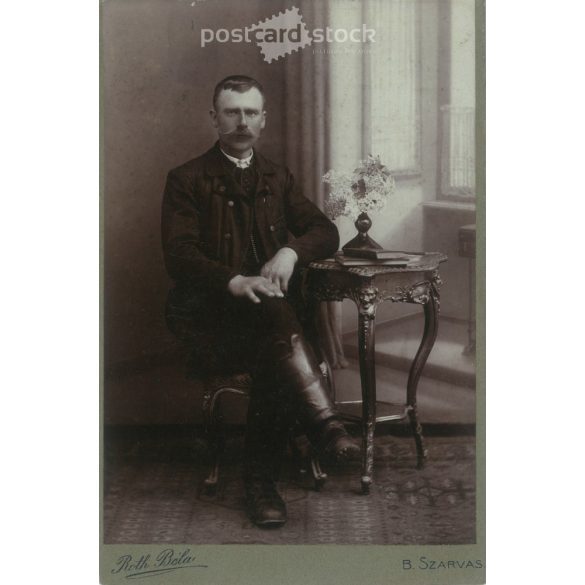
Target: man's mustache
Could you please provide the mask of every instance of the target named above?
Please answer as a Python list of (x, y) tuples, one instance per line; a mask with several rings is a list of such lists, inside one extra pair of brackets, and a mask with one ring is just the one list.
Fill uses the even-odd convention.
[(219, 129), (219, 133), (225, 135), (238, 135), (242, 136), (253, 137), (254, 135), (253, 133), (246, 131), (238, 131), (237, 129), (229, 131), (223, 131)]

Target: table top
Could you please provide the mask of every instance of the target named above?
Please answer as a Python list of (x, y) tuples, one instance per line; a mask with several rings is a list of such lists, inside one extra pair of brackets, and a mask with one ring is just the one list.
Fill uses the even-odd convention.
[(361, 266), (343, 266), (331, 258), (323, 260), (315, 261), (309, 264), (309, 268), (313, 270), (322, 270), (349, 273), (356, 274), (362, 276), (374, 276), (380, 274), (402, 273), (428, 271), (437, 269), (440, 263), (447, 261), (447, 257), (444, 253), (437, 252), (421, 253), (412, 253), (420, 256), (420, 258), (406, 267), (399, 267), (384, 265), (369, 265), (365, 264)]

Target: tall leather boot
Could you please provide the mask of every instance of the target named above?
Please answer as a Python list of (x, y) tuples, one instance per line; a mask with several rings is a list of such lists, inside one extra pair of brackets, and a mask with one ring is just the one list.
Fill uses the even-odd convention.
[(287, 406), (282, 395), (271, 388), (269, 392), (256, 385), (252, 394), (248, 411), (245, 447), (244, 474), (247, 513), (252, 521), (259, 526), (267, 528), (282, 526), (287, 520), (286, 507), (276, 488), (285, 451), (289, 427), (289, 415)]
[(278, 383), (288, 391), (297, 417), (304, 427), (309, 439), (319, 455), (331, 461), (338, 463), (359, 458), (360, 450), (348, 434), (330, 397), (329, 392), (313, 351), (303, 336), (298, 334), (292, 334), (289, 344), (279, 343), (279, 353), (276, 364)]

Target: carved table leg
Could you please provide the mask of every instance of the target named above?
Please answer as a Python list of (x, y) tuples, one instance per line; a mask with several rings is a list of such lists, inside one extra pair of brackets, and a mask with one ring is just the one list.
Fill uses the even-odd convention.
[(417, 390), (418, 382), (425, 364), (435, 342), (438, 330), (439, 300), (438, 290), (436, 286), (431, 286), (430, 294), (427, 301), (424, 305), (425, 323), (423, 337), (420, 345), (410, 369), (407, 385), (407, 401), (409, 418), (415, 439), (417, 452), (417, 467), (422, 468), (427, 455), (423, 440), (422, 428), (418, 420), (417, 411)]
[(376, 388), (375, 365), (375, 313), (376, 305), (370, 302), (368, 303), (360, 302), (359, 307), (358, 337), (360, 372), (362, 391), (362, 438), (363, 442), (362, 457), (362, 470), (361, 485), (363, 494), (367, 494), (373, 481), (373, 462), (374, 436), (376, 417)]

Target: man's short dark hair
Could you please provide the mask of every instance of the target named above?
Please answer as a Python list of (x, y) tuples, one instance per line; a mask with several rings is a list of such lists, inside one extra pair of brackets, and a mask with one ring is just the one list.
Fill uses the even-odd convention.
[(231, 90), (243, 93), (254, 87), (259, 91), (263, 99), (264, 104), (266, 100), (262, 85), (257, 81), (251, 77), (240, 75), (233, 75), (225, 78), (216, 85), (213, 96), (213, 107), (216, 108), (217, 100), (219, 95), (222, 90)]

